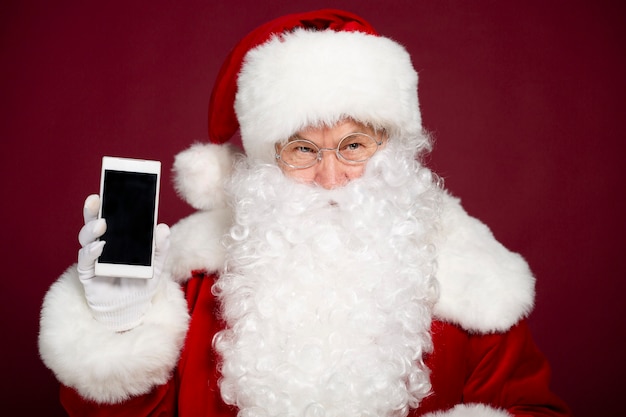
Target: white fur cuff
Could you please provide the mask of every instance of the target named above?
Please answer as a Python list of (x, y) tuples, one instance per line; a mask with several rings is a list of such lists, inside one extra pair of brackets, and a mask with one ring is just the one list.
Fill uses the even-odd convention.
[(113, 332), (93, 319), (74, 265), (64, 273), (58, 281), (52, 285), (44, 299), (40, 320), (39, 351), (44, 364), (53, 371), (60, 382), (67, 386), (75, 388), (84, 398), (100, 403), (117, 403), (129, 398), (149, 392), (153, 387), (167, 382), (177, 362), (187, 329), (189, 319), (186, 301), (179, 285), (165, 277), (141, 325), (132, 330), (122, 333)]
[(449, 410), (425, 414), (423, 417), (511, 417), (512, 415), (506, 411), (501, 409), (496, 409), (490, 406), (482, 404), (460, 404)]

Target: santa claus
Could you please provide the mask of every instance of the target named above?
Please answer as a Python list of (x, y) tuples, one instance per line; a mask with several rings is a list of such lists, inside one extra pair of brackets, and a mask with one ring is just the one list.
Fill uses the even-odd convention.
[[(322, 417), (435, 415), (442, 416), (564, 416), (568, 410), (548, 389), (549, 368), (533, 343), (524, 319), (533, 306), (534, 280), (524, 260), (498, 243), (484, 224), (466, 214), (457, 200), (446, 193), (437, 177), (421, 163), (421, 155), (430, 149), (430, 139), (422, 128), (417, 96), (417, 76), (406, 50), (393, 40), (378, 35), (366, 21), (352, 14), (333, 9), (281, 17), (253, 31), (232, 50), (220, 73), (210, 102), (210, 144), (196, 144), (176, 156), (176, 190), (199, 211), (169, 229), (164, 224), (157, 227), (157, 268), (152, 280), (94, 276), (93, 265), (104, 244), (96, 239), (106, 231), (106, 219), (95, 219), (100, 202), (97, 196), (87, 198), (79, 259), (51, 288), (44, 301), (39, 342), (42, 359), (62, 383), (61, 400), (71, 415), (288, 416)], [(239, 128), (245, 154), (226, 144)]]

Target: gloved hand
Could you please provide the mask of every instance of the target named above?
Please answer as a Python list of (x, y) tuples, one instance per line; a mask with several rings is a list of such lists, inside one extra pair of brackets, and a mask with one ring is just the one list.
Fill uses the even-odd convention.
[(79, 241), (82, 247), (78, 254), (78, 276), (83, 285), (87, 302), (95, 319), (110, 329), (119, 332), (127, 331), (139, 325), (145, 313), (151, 306), (151, 302), (158, 288), (165, 260), (169, 247), (169, 226), (160, 223), (156, 228), (155, 239), (154, 274), (151, 279), (109, 277), (95, 276), (95, 261), (102, 253), (105, 242), (95, 240), (106, 232), (106, 219), (97, 219), (100, 203), (99, 195), (90, 195), (85, 202), (83, 213), (85, 224), (79, 232)]

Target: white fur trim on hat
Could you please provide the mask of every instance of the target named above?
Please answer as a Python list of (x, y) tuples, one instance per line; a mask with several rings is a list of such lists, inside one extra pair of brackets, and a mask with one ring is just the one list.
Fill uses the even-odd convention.
[(485, 404), (460, 404), (449, 410), (430, 413), (425, 414), (423, 417), (511, 417), (512, 415), (505, 410), (501, 409), (497, 409)]
[(193, 207), (199, 210), (208, 210), (218, 207), (225, 207), (225, 197), (223, 183), (231, 174), (236, 153), (235, 148), (227, 144), (222, 145), (197, 143), (176, 155), (173, 167), (174, 175), (174, 183), (177, 193)]
[(243, 145), (248, 156), (271, 162), (275, 143), (286, 139), (307, 126), (324, 124), (331, 125), (347, 117), (389, 130), (391, 134), (408, 137), (417, 136), (421, 131), (421, 120), (417, 96), (417, 74), (404, 47), (388, 38), (358, 32), (314, 31), (298, 29), (291, 33), (276, 36), (248, 52), (238, 78), (238, 88), (235, 104)]
[(459, 324), (466, 329), (483, 333), (505, 331), (515, 324), (532, 310), (535, 292), (534, 286), (535, 280), (525, 260), (518, 254), (510, 251), (497, 241), (488, 227), (478, 220), (468, 215), (462, 207), (459, 200), (445, 193), (442, 217), (442, 242), (439, 248), (437, 276), (440, 288), (440, 297), (435, 306), (434, 313), (439, 318)]
[(159, 291), (152, 301), (152, 306), (145, 314), (141, 325), (129, 331), (122, 333), (111, 331), (93, 318), (85, 299), (83, 287), (78, 278), (74, 264), (50, 288), (44, 299), (40, 320), (39, 351), (44, 364), (54, 372), (60, 382), (77, 390), (82, 397), (100, 403), (118, 403), (131, 397), (147, 393), (156, 386), (166, 383), (177, 363), (186, 333), (189, 319), (187, 304), (179, 284), (165, 278), (161, 281)]

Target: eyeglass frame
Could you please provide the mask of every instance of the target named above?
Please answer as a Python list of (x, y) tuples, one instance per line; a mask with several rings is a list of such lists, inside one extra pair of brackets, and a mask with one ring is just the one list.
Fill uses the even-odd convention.
[[(372, 135), (361, 132), (352, 132), (341, 137), (336, 147), (332, 148), (321, 148), (314, 142), (308, 139), (300, 138), (289, 141), (278, 151), (279, 143), (275, 143), (275, 159), (287, 166), (294, 169), (307, 169), (322, 161), (323, 155), (322, 151), (335, 151), (335, 155), (339, 161), (351, 165), (356, 165), (365, 163), (374, 156), (384, 142), (385, 138), (384, 135), (378, 142)], [(376, 145), (376, 150), (366, 159), (358, 161), (352, 161), (345, 158), (339, 151), (340, 146), (345, 139), (354, 135), (362, 135), (367, 137), (373, 141)], [(312, 145), (313, 149), (317, 149), (317, 155), (310, 165), (302, 166), (296, 166), (287, 162), (281, 158), (282, 151), (284, 150), (286, 145), (294, 142), (304, 142)]]

